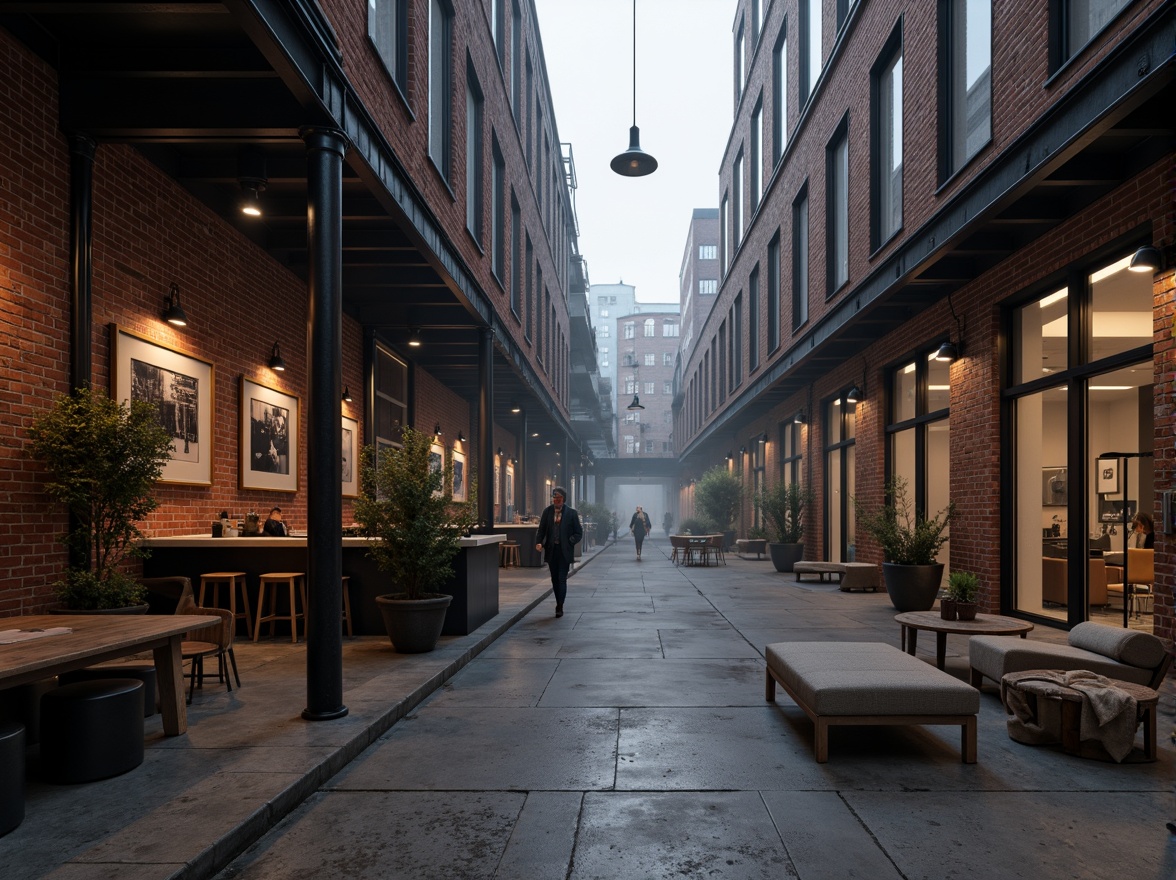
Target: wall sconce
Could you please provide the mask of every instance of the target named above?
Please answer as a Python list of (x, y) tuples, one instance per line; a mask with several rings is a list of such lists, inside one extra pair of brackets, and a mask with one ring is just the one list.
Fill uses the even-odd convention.
[(497, 452), (497, 457), (502, 458), (504, 454), (502, 447), (498, 447)]
[(849, 404), (857, 404), (864, 396), (864, 394), (857, 384), (854, 384), (846, 394), (846, 402)]
[(350, 394), (349, 389), (346, 385), (341, 398), (342, 402), (350, 403), (354, 400)]
[(639, 129), (636, 123), (636, 0), (633, 0), (633, 123), (630, 129), (630, 140), (628, 149), (612, 159), (610, 166), (614, 172), (622, 176), (635, 177), (645, 176), (654, 172), (658, 166), (657, 160), (651, 155), (641, 149), (639, 141)]
[(957, 359), (962, 354), (963, 338), (963, 324), (955, 311), (950, 292), (947, 297), (949, 308), (957, 327), (957, 335), (958, 343), (953, 343), (950, 338), (941, 344), (933, 357), (935, 361), (949, 363)]
[(1130, 261), (1129, 270), (1140, 273), (1149, 272), (1153, 274), (1163, 269), (1164, 257), (1159, 248), (1149, 245), (1144, 245), (1137, 249)]
[(739, 450), (739, 453), (741, 456), (746, 455), (747, 450), (745, 446), (741, 446)]
[(442, 430), (440, 424), (436, 422), (434, 429), (434, 436), (442, 436)]
[(534, 432), (531, 435), (532, 440), (533, 439), (537, 438), (541, 435), (540, 434), (539, 432)]
[(410, 335), (408, 341), (408, 346), (414, 348), (421, 347), (422, 343), (419, 328), (412, 328), (410, 331)]
[(458, 435), (457, 436), (457, 441), (460, 442), (464, 443), (465, 441), (464, 435), (462, 431), (459, 431)]
[(286, 371), (286, 366), (281, 354), (279, 344), (276, 340), (271, 351), (271, 356), (268, 365), (270, 369), (279, 372)]
[(806, 424), (806, 417), (803, 410), (800, 410), (795, 413), (792, 420), (794, 424), (801, 425)]
[(725, 456), (725, 460), (728, 461), (732, 461), (734, 457), (734, 456), (733, 452), (729, 451), (728, 451)]
[(170, 291), (165, 300), (165, 309), (163, 313), (163, 317), (166, 322), (178, 327), (183, 327), (187, 325), (187, 318), (180, 304), (179, 288), (177, 283), (173, 282), (170, 286)]
[(645, 407), (641, 404), (640, 405), (638, 394), (634, 393), (633, 401), (627, 406), (627, 411), (635, 411), (644, 410)]

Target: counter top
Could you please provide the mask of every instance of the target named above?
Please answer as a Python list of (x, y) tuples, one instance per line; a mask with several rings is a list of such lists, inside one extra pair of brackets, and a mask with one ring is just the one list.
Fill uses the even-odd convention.
[[(237, 547), (256, 548), (269, 547), (278, 548), (305, 547), (307, 543), (306, 535), (294, 537), (243, 537), (215, 538), (207, 534), (168, 537), (148, 538), (143, 541), (145, 547), (190, 548)], [(475, 547), (504, 542), (507, 537), (503, 534), (481, 534), (459, 540), (459, 547)], [(366, 548), (370, 539), (362, 537), (342, 537), (342, 547)]]

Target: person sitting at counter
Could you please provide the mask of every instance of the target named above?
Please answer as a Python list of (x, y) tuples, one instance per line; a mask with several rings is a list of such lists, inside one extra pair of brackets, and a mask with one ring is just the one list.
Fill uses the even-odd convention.
[(270, 512), (269, 516), (265, 522), (263, 528), (263, 535), (269, 537), (285, 537), (289, 534), (282, 518), (282, 511), (280, 507), (274, 507)]

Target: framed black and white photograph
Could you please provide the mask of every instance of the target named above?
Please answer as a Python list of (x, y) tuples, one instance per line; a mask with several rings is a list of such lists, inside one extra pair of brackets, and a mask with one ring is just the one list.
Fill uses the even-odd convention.
[(260, 384), (242, 376), (240, 386), (240, 488), (255, 489), (295, 493), (298, 488), (299, 460), (298, 446), (300, 398)]
[(1042, 500), (1043, 506), (1051, 507), (1066, 506), (1068, 502), (1068, 473), (1066, 467), (1043, 467)]
[(111, 323), (111, 397), (119, 402), (144, 401), (155, 407), (157, 421), (172, 435), (172, 456), (164, 468), (160, 482), (205, 486), (212, 486), (214, 368), (211, 363), (164, 346)]
[(1118, 458), (1096, 459), (1096, 492), (1100, 495), (1118, 494), (1120, 490), (1119, 467), (1120, 463)]
[(341, 434), (342, 444), (342, 496), (348, 498), (358, 497), (359, 492), (358, 477), (358, 463), (359, 425), (357, 420), (343, 416), (342, 421)]
[[(435, 440), (430, 446), (429, 457), (429, 467), (431, 472), (441, 472), (444, 468), (444, 461), (445, 451), (444, 446)], [(443, 494), (443, 490), (439, 489), (433, 495), (439, 495)]]
[(466, 453), (454, 449), (452, 453), (453, 475), (453, 500), (461, 502), (466, 501), (467, 493)]
[(505, 471), (505, 503), (508, 509), (513, 508), (514, 504), (514, 481), (515, 473), (513, 463), (508, 461)]

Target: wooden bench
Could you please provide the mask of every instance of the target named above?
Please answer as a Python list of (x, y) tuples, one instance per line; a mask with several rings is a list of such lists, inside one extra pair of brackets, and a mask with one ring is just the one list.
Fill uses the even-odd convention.
[(812, 642), (773, 643), (766, 647), (765, 700), (775, 701), (775, 687), (778, 682), (815, 724), (814, 751), (818, 764), (828, 760), (828, 727), (838, 725), (961, 725), (961, 760), (965, 763), (977, 763), (977, 714), (979, 710), (979, 692), (966, 683), (890, 645), (879, 643)]
[(842, 591), (857, 589), (877, 591), (879, 584), (879, 569), (877, 565), (869, 563), (845, 562), (799, 561), (794, 564), (793, 569), (799, 582), (804, 574), (816, 574), (822, 583), (835, 575)]
[(763, 554), (767, 552), (767, 539), (738, 539), (736, 542), (737, 554), (742, 557), (747, 554), (755, 553), (757, 559), (763, 559)]

